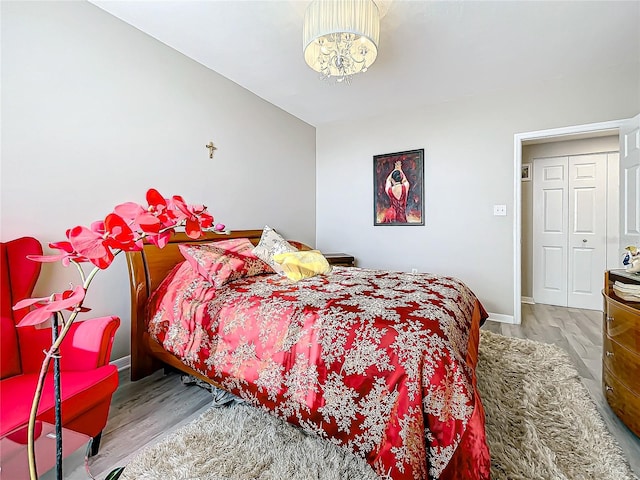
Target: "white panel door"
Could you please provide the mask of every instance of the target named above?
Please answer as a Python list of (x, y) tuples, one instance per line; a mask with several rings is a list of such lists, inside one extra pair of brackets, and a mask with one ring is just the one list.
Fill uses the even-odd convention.
[(607, 153), (569, 157), (568, 180), (569, 193), (568, 197), (569, 217), (568, 247), (567, 306), (577, 308), (593, 309), (597, 310), (602, 308), (601, 290), (603, 273), (606, 268), (606, 207)]
[(559, 157), (555, 158), (536, 159), (533, 165), (534, 198), (533, 219), (534, 244), (533, 259), (533, 290), (535, 302), (553, 305), (567, 306), (567, 286), (568, 206), (568, 181), (567, 177), (568, 157)]
[(620, 255), (626, 246), (633, 245), (640, 247), (640, 114), (626, 123), (620, 130), (620, 249)]
[(559, 306), (600, 310), (602, 306), (601, 293), (603, 272), (606, 268), (606, 232), (607, 154), (596, 154), (536, 159), (533, 164), (534, 197), (533, 216), (533, 293), (535, 302)]

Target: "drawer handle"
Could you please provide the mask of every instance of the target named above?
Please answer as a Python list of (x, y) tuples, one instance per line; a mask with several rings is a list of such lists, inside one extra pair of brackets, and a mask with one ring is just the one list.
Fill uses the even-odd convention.
[(614, 355), (614, 353), (609, 351), (607, 351), (606, 354), (607, 357), (613, 357)]
[(614, 389), (612, 389), (614, 388), (608, 385), (606, 385), (606, 387), (605, 387), (607, 392), (613, 392)]
[(614, 319), (615, 318), (611, 316), (607, 316), (606, 320), (609, 322), (612, 322)]

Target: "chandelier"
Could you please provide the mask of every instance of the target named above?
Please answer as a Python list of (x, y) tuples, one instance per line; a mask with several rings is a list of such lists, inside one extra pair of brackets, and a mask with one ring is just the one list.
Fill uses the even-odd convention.
[(324, 78), (335, 78), (337, 82), (349, 83), (352, 75), (366, 72), (376, 59), (379, 36), (379, 10), (374, 0), (314, 0), (307, 8), (304, 19), (303, 38), (304, 57), (307, 64)]

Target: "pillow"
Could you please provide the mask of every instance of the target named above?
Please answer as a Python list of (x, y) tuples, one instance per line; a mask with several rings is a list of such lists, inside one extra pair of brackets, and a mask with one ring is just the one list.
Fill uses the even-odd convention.
[(273, 273), (273, 269), (253, 254), (253, 246), (247, 238), (240, 238), (204, 244), (179, 244), (179, 250), (195, 271), (218, 288), (232, 281), (240, 278), (268, 273)]
[(308, 278), (320, 274), (327, 274), (331, 273), (332, 269), (327, 260), (318, 250), (303, 251), (282, 253), (274, 255), (274, 260), (281, 265), (284, 272), (289, 280), (298, 281), (304, 278)]
[(257, 246), (253, 250), (254, 254), (265, 262), (276, 272), (282, 275), (285, 274), (282, 267), (273, 258), (274, 255), (282, 253), (294, 252), (299, 251), (274, 230), (267, 225), (265, 225), (261, 238)]
[(233, 238), (235, 239), (230, 239), (213, 242), (209, 244), (218, 248), (235, 253), (242, 255), (244, 255), (249, 252), (253, 249), (253, 245), (248, 238)]

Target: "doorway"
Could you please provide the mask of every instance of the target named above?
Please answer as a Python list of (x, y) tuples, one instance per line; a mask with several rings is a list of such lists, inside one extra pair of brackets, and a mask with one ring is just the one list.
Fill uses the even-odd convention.
[[(619, 142), (617, 134), (608, 136), (524, 146), (523, 159), (527, 162), (531, 161), (533, 176), (532, 188), (522, 188), (523, 232), (522, 291), (523, 297), (531, 297), (535, 303), (594, 310), (602, 310), (601, 294), (603, 273), (607, 268), (607, 238), (614, 238), (618, 230), (618, 196)], [(612, 251), (617, 252), (617, 244)]]
[(624, 125), (627, 120), (612, 121), (523, 133), (514, 135), (514, 232), (513, 236), (514, 244), (514, 289), (513, 293), (514, 307), (513, 323), (521, 324), (522, 280), (522, 190), (522, 169), (523, 165), (522, 154), (523, 146), (528, 142), (537, 142), (542, 143), (565, 139), (588, 138), (600, 135), (618, 135), (620, 127)]

